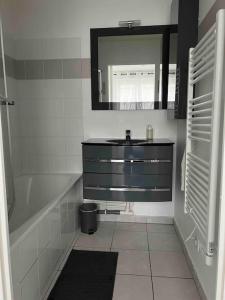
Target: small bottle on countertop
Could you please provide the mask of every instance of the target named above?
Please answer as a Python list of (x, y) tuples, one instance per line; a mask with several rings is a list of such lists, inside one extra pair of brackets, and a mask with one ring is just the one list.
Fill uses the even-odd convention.
[(146, 128), (146, 139), (149, 140), (153, 140), (153, 129), (151, 125), (149, 123)]

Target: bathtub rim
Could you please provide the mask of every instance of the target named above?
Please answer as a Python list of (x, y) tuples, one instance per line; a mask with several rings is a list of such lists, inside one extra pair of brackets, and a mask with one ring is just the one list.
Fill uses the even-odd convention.
[[(34, 230), (38, 223), (55, 207), (66, 194), (73, 186), (74, 185), (82, 179), (82, 173), (77, 173), (69, 174), (63, 173), (65, 174), (41, 174), (44, 175), (66, 175), (71, 176), (71, 180), (69, 182), (62, 191), (56, 198), (55, 196), (55, 200), (49, 200), (49, 203), (41, 209), (24, 223), (15, 230), (10, 233), (9, 231), (10, 250), (13, 251), (13, 250), (26, 236), (28, 234), (33, 230)], [(38, 174), (32, 174), (34, 176)]]

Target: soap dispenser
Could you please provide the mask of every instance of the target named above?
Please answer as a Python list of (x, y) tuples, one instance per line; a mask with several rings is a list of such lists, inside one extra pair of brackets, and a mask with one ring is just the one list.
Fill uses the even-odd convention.
[(146, 127), (146, 139), (149, 140), (153, 140), (153, 128), (149, 123)]

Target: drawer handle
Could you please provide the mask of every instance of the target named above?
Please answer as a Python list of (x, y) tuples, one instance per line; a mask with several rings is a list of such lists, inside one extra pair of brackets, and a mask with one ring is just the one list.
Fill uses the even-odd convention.
[(127, 191), (144, 192), (148, 191), (157, 192), (169, 192), (170, 190), (170, 188), (146, 188), (128, 187), (123, 187), (125, 188), (120, 187), (116, 188), (117, 187), (92, 187), (88, 186), (84, 188), (88, 190), (110, 191), (122, 191), (126, 192)]
[(109, 163), (171, 163), (171, 160), (160, 160), (156, 159), (146, 160), (131, 160), (115, 159), (101, 159), (97, 160), (85, 160), (88, 162), (92, 162)]

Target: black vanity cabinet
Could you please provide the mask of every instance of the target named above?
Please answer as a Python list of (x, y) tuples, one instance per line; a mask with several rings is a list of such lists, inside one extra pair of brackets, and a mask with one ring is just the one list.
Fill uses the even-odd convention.
[(116, 145), (103, 140), (89, 140), (83, 143), (83, 161), (84, 183), (84, 199), (89, 199), (111, 201), (146, 202), (155, 202), (172, 201), (172, 180), (173, 158), (173, 143), (169, 141), (156, 141), (151, 143), (147, 143), (143, 145)]

